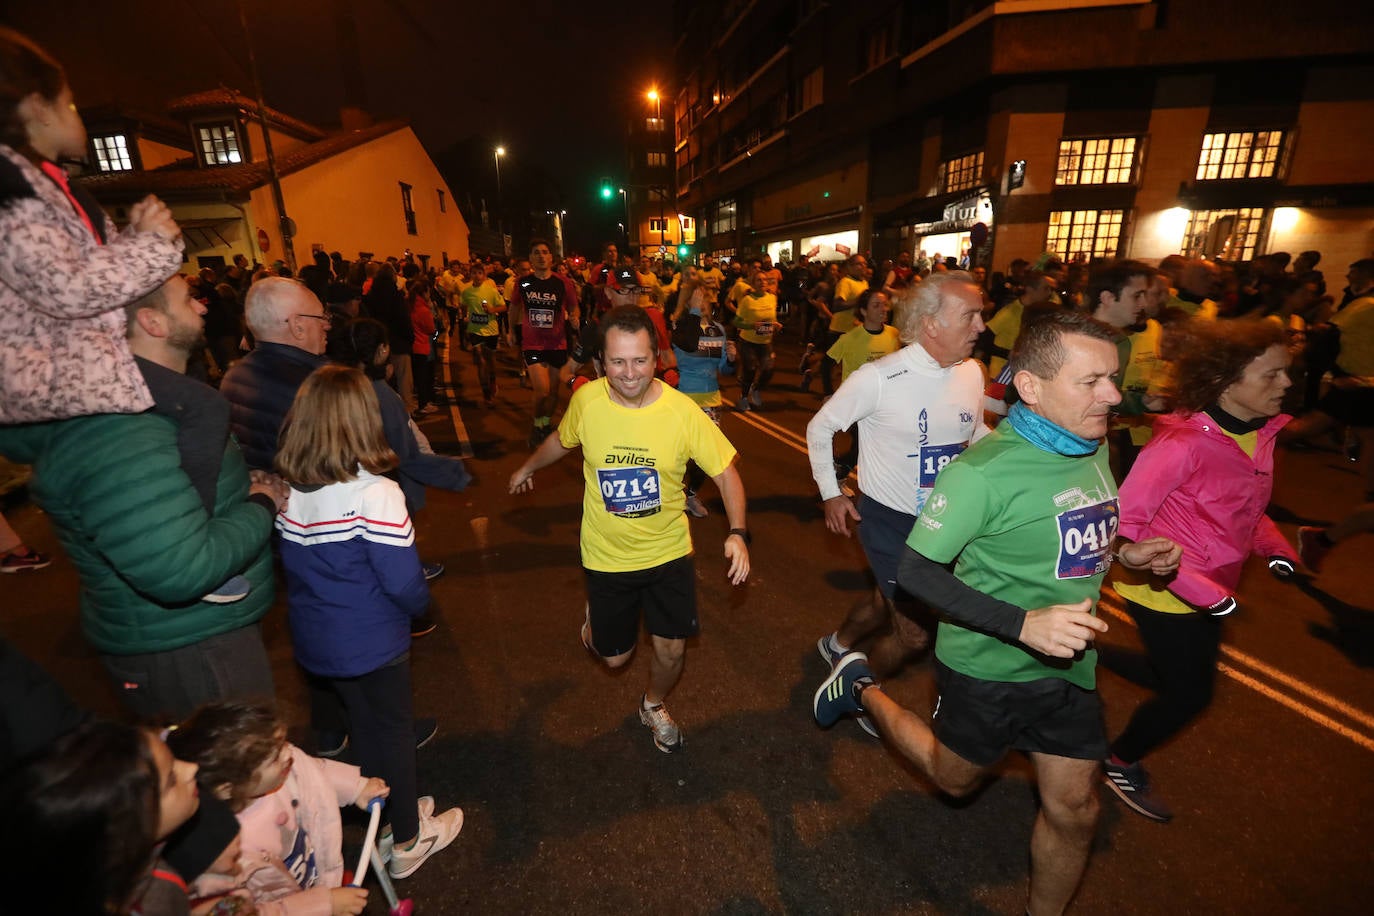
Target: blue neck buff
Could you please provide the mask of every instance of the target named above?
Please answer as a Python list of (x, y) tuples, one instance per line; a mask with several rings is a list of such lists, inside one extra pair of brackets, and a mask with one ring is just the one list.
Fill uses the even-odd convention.
[(1083, 457), (1096, 453), (1100, 442), (1081, 438), (1031, 410), (1019, 401), (1010, 408), (1007, 420), (1022, 437), (1040, 449), (1068, 457)]

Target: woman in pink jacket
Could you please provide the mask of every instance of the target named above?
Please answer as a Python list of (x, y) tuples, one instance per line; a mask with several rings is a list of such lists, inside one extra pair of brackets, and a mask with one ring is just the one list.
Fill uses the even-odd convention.
[(1212, 697), (1222, 618), (1237, 608), (1235, 592), (1247, 556), (1262, 556), (1276, 576), (1287, 578), (1295, 573), (1298, 556), (1265, 512), (1272, 492), (1276, 433), (1292, 418), (1279, 412), (1284, 393), (1291, 385), (1284, 331), (1276, 322), (1196, 322), (1183, 338), (1175, 367), (1175, 413), (1157, 418), (1153, 438), (1143, 450), (1120, 489), (1122, 537), (1135, 541), (1163, 535), (1184, 547), (1179, 572), (1167, 579), (1120, 575), (1115, 584), (1138, 628), (1160, 690), (1140, 707), (1112, 746), (1105, 768), (1108, 785), (1136, 812), (1161, 822), (1171, 819), (1169, 808), (1153, 793), (1141, 760), (1207, 708)]

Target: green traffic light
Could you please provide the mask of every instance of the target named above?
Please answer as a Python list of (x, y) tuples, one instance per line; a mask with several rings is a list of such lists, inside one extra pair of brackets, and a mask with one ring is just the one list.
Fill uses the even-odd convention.
[(600, 192), (603, 199), (608, 200), (613, 196), (613, 192), (611, 188), (603, 185)]
[(678, 254), (679, 258), (686, 258), (689, 256), (690, 252), (688, 247), (684, 245), (685, 246), (679, 246), (678, 250)]

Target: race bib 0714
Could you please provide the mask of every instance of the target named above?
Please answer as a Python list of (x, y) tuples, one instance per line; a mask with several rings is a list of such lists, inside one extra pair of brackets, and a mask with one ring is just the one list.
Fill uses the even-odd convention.
[(621, 517), (640, 517), (658, 513), (661, 509), (661, 498), (658, 472), (655, 468), (634, 467), (630, 468), (597, 468), (597, 479), (604, 506), (608, 513)]
[(1060, 544), (1055, 578), (1064, 579), (1090, 577), (1107, 571), (1111, 546), (1119, 525), (1119, 508), (1116, 499), (1066, 511), (1056, 515)]

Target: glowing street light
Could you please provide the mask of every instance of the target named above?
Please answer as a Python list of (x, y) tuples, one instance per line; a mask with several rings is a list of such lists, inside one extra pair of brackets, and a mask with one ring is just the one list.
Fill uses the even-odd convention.
[(646, 94), (647, 99), (655, 104), (655, 118), (661, 118), (661, 111), (660, 96), (655, 86), (655, 88), (650, 89)]

